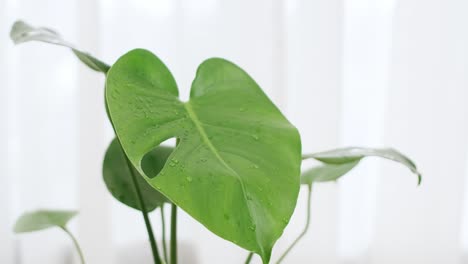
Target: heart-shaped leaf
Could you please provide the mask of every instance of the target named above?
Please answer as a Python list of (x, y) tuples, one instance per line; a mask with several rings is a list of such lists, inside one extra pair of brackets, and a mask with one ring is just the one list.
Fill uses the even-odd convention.
[[(141, 210), (140, 204), (134, 188), (129, 169), (126, 164), (125, 155), (119, 144), (118, 140), (114, 139), (111, 143), (106, 152), (103, 164), (103, 179), (109, 191), (113, 196), (116, 199), (126, 205), (138, 210)], [(145, 205), (147, 213), (148, 212), (152, 211), (164, 203), (169, 201), (162, 194), (149, 185), (147, 181), (135, 170), (133, 171), (138, 175), (137, 179)], [(173, 148), (159, 146), (146, 155), (142, 166), (145, 167), (145, 171), (149, 171), (156, 174), (162, 169), (167, 159), (173, 150)]]
[(73, 217), (77, 215), (77, 211), (53, 210), (37, 210), (39, 211), (28, 212), (19, 217), (14, 227), (14, 233), (21, 233), (37, 231), (53, 227), (59, 227), (65, 229), (67, 224)]
[(346, 147), (317, 153), (304, 155), (303, 159), (313, 158), (322, 162), (326, 163), (325, 165), (311, 169), (303, 173), (300, 181), (304, 184), (312, 184), (313, 181), (323, 181), (336, 180), (340, 177), (348, 172), (357, 165), (362, 158), (373, 156), (379, 157), (399, 162), (407, 167), (418, 176), (418, 184), (420, 184), (422, 178), (414, 162), (404, 155), (395, 149), (387, 148), (376, 149), (372, 148), (352, 147)]
[(64, 40), (57, 32), (53, 30), (48, 28), (40, 27), (35, 28), (26, 23), (22, 21), (16, 21), (13, 25), (10, 33), (10, 37), (16, 45), (17, 44), (32, 41), (39, 41), (62, 46), (70, 48), (77, 57), (86, 65), (92, 69), (96, 71), (106, 73), (110, 67), (106, 64), (87, 53), (79, 50), (75, 48), (72, 44)]
[[(300, 138), (297, 131), (273, 104), (250, 76), (233, 63), (217, 58), (207, 60), (199, 66), (191, 91), (190, 100), (184, 103), (178, 99), (178, 89), (169, 69), (155, 56), (146, 50), (133, 50), (120, 58), (108, 72), (106, 83), (106, 98), (111, 119), (125, 152), (133, 164), (149, 183), (214, 233), (250, 251), (260, 254), (265, 264), (269, 261), (273, 245), (282, 233), (294, 210), (299, 190), (301, 154)], [(175, 136), (180, 142), (159, 174), (151, 174), (141, 165), (145, 155), (162, 142)]]

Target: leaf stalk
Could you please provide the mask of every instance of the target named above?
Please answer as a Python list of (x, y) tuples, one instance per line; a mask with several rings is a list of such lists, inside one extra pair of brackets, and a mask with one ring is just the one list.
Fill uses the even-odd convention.
[(308, 230), (310, 225), (311, 205), (312, 184), (308, 185), (307, 208), (306, 218), (306, 222), (305, 226), (303, 230), (299, 235), (286, 250), (280, 257), (276, 263), (276, 264), (280, 264), (288, 254), (306, 234)]

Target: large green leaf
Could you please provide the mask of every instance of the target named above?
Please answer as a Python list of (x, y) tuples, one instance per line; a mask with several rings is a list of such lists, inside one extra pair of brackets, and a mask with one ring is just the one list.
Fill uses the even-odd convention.
[[(269, 260), (273, 245), (282, 233), (294, 210), (299, 189), (301, 154), (300, 137), (295, 127), (291, 125), (250, 76), (233, 63), (217, 58), (207, 60), (199, 66), (191, 91), (190, 100), (184, 103), (178, 99), (178, 89), (172, 75), (163, 63), (149, 51), (133, 50), (120, 58), (108, 72), (106, 84), (106, 98), (110, 115), (116, 132), (129, 159), (150, 184), (165, 194), (168, 198), (217, 235), (233, 242), (246, 249), (260, 254), (266, 264)], [(181, 140), (161, 172), (157, 175), (145, 170), (141, 163), (147, 153), (171, 136)]]
[(13, 25), (10, 33), (10, 37), (16, 45), (17, 44), (32, 41), (39, 41), (62, 46), (70, 48), (77, 57), (86, 65), (92, 69), (96, 71), (106, 73), (110, 67), (108, 65), (87, 53), (79, 50), (75, 48), (72, 44), (66, 41), (55, 31), (51, 29), (42, 27), (34, 27), (22, 21), (16, 21)]
[[(115, 199), (137, 210), (141, 210), (140, 204), (134, 187), (129, 169), (125, 160), (125, 155), (119, 144), (118, 140), (114, 139), (111, 143), (106, 152), (103, 164), (103, 179), (109, 191)], [(145, 207), (148, 212), (152, 211), (164, 203), (169, 201), (162, 194), (149, 185), (145, 179), (139, 175), (139, 173), (132, 168), (138, 177), (137, 176), (137, 181), (140, 187), (142, 196), (145, 203)], [(168, 147), (157, 147), (148, 154), (145, 158), (143, 165), (146, 171), (150, 171), (155, 174), (159, 173), (173, 149)]]
[(65, 228), (70, 219), (77, 215), (77, 211), (53, 210), (37, 210), (39, 211), (28, 212), (19, 217), (14, 227), (14, 233), (21, 233), (37, 231), (53, 227)]
[(303, 173), (301, 182), (304, 184), (310, 184), (314, 181), (324, 181), (335, 180), (345, 174), (358, 164), (360, 160), (366, 157), (373, 156), (379, 157), (399, 162), (407, 167), (418, 176), (418, 184), (420, 184), (422, 178), (414, 162), (404, 155), (395, 149), (387, 148), (376, 149), (372, 148), (352, 147), (346, 147), (317, 153), (304, 155), (303, 159), (313, 158), (322, 162), (326, 163), (325, 165), (311, 169)]

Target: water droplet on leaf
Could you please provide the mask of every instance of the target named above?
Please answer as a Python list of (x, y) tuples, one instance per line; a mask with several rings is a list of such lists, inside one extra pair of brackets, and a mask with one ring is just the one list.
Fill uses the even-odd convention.
[(229, 220), (230, 218), (230, 216), (229, 215), (225, 213), (224, 216), (225, 220)]

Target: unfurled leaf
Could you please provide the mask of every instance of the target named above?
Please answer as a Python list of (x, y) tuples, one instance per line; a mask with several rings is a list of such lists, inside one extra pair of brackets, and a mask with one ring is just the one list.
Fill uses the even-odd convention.
[(72, 218), (77, 215), (77, 211), (59, 210), (36, 210), (38, 211), (29, 212), (25, 213), (17, 219), (17, 221), (14, 227), (14, 233), (25, 233), (43, 230), (48, 228), (57, 227), (63, 230), (71, 239), (75, 247), (80, 258), (80, 263), (85, 264), (84, 256), (81, 250), (78, 242), (71, 232), (68, 230), (67, 225)]
[(335, 181), (342, 176), (347, 173), (357, 165), (360, 161), (354, 161), (349, 163), (337, 164), (325, 164), (309, 169), (302, 173), (301, 179), (301, 183), (304, 184), (310, 185), (315, 182), (320, 182)]
[(93, 70), (101, 72), (106, 73), (110, 67), (106, 64), (87, 53), (79, 50), (75, 48), (72, 44), (66, 41), (55, 31), (51, 29), (42, 27), (33, 27), (26, 23), (22, 21), (18, 21), (13, 24), (10, 34), (11, 38), (15, 44), (18, 44), (31, 41), (39, 41), (62, 46), (70, 48), (73, 52), (82, 62)]
[[(217, 58), (207, 60), (200, 65), (193, 83), (189, 102), (181, 102), (178, 98), (178, 88), (169, 70), (156, 56), (146, 50), (133, 50), (120, 58), (108, 72), (106, 84), (106, 98), (111, 119), (124, 150), (133, 164), (152, 186), (158, 189), (173, 202), (217, 235), (261, 256), (265, 264), (269, 261), (273, 245), (282, 233), (294, 210), (298, 194), (300, 181), (301, 146), (299, 134), (269, 99), (250, 76), (233, 63)], [(173, 137), (178, 138), (180, 142), (159, 174), (148, 171), (142, 165), (145, 155), (164, 141)]]
[[(399, 162), (407, 167), (418, 176), (418, 185), (421, 181), (421, 175), (417, 169), (416, 165), (406, 156), (396, 150), (389, 148), (378, 149), (357, 147), (349, 147), (345, 148), (341, 148), (312, 154), (303, 155), (303, 159), (313, 158), (330, 165), (342, 165), (345, 167), (327, 167), (320, 169), (322, 174), (325, 172), (340, 178), (339, 171), (345, 169), (350, 166), (349, 171), (353, 167), (363, 158), (371, 156), (379, 157)], [(350, 163), (357, 163), (351, 166)]]
[[(137, 210), (141, 210), (140, 204), (132, 181), (132, 177), (126, 162), (125, 157), (118, 140), (114, 139), (111, 143), (106, 152), (103, 164), (103, 179), (109, 191), (115, 199)], [(168, 201), (162, 194), (149, 185), (145, 179), (134, 169), (132, 168), (137, 176), (137, 181), (139, 185), (146, 209), (148, 212), (152, 211), (163, 204)], [(168, 147), (158, 147), (153, 150), (147, 155), (143, 165), (147, 171), (157, 174), (162, 168), (173, 149)]]
[(39, 211), (28, 212), (19, 217), (14, 227), (14, 233), (21, 233), (37, 231), (53, 227), (65, 228), (70, 219), (77, 215), (77, 211), (53, 210), (37, 210)]

